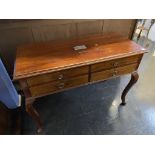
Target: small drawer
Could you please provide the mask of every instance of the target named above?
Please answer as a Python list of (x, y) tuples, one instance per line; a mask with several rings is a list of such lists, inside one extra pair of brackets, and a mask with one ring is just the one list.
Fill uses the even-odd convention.
[(90, 80), (91, 82), (96, 81), (104, 80), (112, 77), (115, 77), (126, 74), (131, 73), (136, 70), (137, 70), (138, 64), (130, 64), (132, 65), (123, 66), (125, 67), (120, 67), (108, 70), (97, 72), (92, 73), (91, 76), (91, 80)]
[(91, 66), (91, 72), (94, 72), (103, 70), (110, 69), (118, 67), (127, 65), (137, 63), (141, 60), (142, 55), (136, 55), (132, 56), (123, 58), (115, 59), (116, 60), (107, 61), (99, 63), (92, 65)]
[(59, 79), (59, 81), (74, 77), (86, 74), (88, 74), (88, 66), (85, 66), (81, 67), (70, 69), (59, 71), (51, 73), (46, 74), (33, 77), (27, 79), (28, 86), (31, 86), (29, 87), (41, 84), (50, 82), (54, 81), (58, 81)]
[(84, 75), (82, 76), (78, 76), (80, 77), (73, 78), (69, 80), (62, 80), (61, 82), (57, 81), (49, 83), (41, 84), (42, 85), (33, 86), (29, 88), (32, 96), (34, 97), (41, 96), (53, 93), (54, 92), (55, 92), (69, 88), (76, 87), (86, 83), (88, 83), (88, 75)]

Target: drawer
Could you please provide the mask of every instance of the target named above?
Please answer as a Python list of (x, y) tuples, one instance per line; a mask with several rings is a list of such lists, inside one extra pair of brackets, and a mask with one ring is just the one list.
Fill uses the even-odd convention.
[(53, 92), (59, 91), (69, 88), (75, 87), (83, 84), (88, 83), (88, 75), (84, 75), (82, 76), (78, 76), (80, 77), (73, 78), (69, 80), (64, 80), (61, 82), (57, 81), (49, 83), (47, 83), (35, 86), (29, 88), (32, 96), (36, 97), (37, 96), (41, 96), (49, 94)]
[(96, 81), (103, 80), (113, 77), (115, 77), (126, 74), (131, 73), (136, 70), (137, 70), (138, 64), (130, 64), (132, 65), (123, 66), (125, 67), (120, 67), (108, 70), (97, 72), (91, 74), (91, 82)]
[(137, 63), (141, 60), (142, 56), (143, 55), (135, 55), (133, 56), (122, 58), (117, 59), (105, 62), (103, 62), (91, 65), (91, 72), (94, 72), (104, 70), (113, 68), (122, 66), (132, 64)]
[(82, 67), (81, 67), (70, 69), (59, 71), (55, 72), (42, 75), (37, 76), (30, 78), (27, 79), (28, 86), (31, 86), (29, 87), (34, 86), (40, 84), (46, 83), (57, 80), (62, 80), (74, 77), (85, 74), (88, 74), (88, 66), (84, 66)]

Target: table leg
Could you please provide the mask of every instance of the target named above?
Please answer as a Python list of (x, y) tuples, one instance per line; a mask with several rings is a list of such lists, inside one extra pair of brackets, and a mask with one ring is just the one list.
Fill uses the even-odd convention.
[(137, 81), (139, 77), (139, 76), (137, 72), (133, 72), (131, 75), (131, 78), (129, 82), (123, 91), (121, 97), (122, 102), (121, 105), (125, 105), (126, 103), (125, 98), (128, 92), (131, 88)]
[(33, 106), (33, 104), (34, 100), (30, 99), (32, 100), (28, 99), (26, 101), (26, 111), (32, 118), (36, 123), (37, 127), (37, 133), (41, 133), (43, 131), (43, 127), (42, 122), (40, 118), (39, 114)]

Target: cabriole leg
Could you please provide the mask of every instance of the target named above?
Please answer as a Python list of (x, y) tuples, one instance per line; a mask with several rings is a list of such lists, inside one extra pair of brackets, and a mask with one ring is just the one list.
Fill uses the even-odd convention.
[(131, 75), (131, 78), (129, 82), (123, 91), (121, 97), (122, 102), (121, 105), (125, 105), (126, 103), (125, 98), (128, 92), (131, 88), (137, 81), (139, 77), (139, 76), (137, 72), (133, 72)]
[(41, 119), (38, 113), (34, 107), (33, 108), (33, 104), (34, 100), (28, 99), (26, 99), (26, 111), (32, 118), (35, 122), (37, 126), (37, 133), (41, 133), (43, 131), (43, 127)]

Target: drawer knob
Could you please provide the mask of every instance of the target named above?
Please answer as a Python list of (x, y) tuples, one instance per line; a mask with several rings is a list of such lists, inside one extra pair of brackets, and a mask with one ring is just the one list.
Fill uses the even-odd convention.
[(59, 89), (65, 88), (64, 87), (65, 84), (64, 83), (60, 83), (58, 86)]
[(59, 80), (63, 79), (63, 74), (60, 74), (58, 77)]
[(115, 70), (113, 74), (113, 78), (114, 77), (117, 75), (118, 71)]
[(116, 67), (118, 66), (118, 62), (114, 62), (113, 66)]

